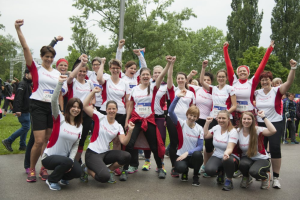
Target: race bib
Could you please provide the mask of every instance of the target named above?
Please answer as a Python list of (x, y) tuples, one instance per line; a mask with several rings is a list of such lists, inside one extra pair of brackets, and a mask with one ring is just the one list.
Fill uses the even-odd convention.
[(130, 82), (129, 85), (130, 89), (131, 89), (136, 86), (136, 82)]
[[(94, 87), (98, 87), (102, 89), (103, 91), (103, 89), (102, 85), (97, 84), (93, 84)], [(96, 98), (97, 97), (101, 97), (101, 92), (97, 93), (95, 93)]]
[(214, 105), (213, 112), (214, 118), (216, 118), (218, 114), (221, 110), (227, 110), (227, 106), (226, 105), (218, 104), (216, 105)]
[(43, 101), (47, 102), (51, 102), (51, 100), (54, 90), (44, 89), (43, 92)]
[(137, 111), (139, 115), (148, 115), (152, 113), (151, 107), (151, 103), (138, 103), (137, 106)]
[(241, 112), (249, 111), (248, 110), (248, 102), (246, 101), (237, 101), (237, 106), (236, 111)]

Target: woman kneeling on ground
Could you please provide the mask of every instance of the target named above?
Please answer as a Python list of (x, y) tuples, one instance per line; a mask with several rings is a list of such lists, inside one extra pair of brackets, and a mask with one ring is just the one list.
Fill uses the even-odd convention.
[(188, 173), (189, 167), (194, 169), (193, 182), (192, 186), (198, 186), (200, 185), (198, 173), (203, 162), (203, 156), (201, 152), (203, 149), (203, 143), (204, 135), (203, 128), (195, 122), (199, 118), (200, 112), (198, 108), (194, 105), (189, 108), (186, 113), (187, 118), (186, 120), (182, 120), (176, 117), (174, 110), (180, 98), (185, 96), (187, 91), (182, 89), (177, 95), (170, 106), (169, 111), (169, 115), (176, 127), (178, 134), (179, 141), (177, 153), (177, 158), (175, 164), (175, 169), (177, 172), (182, 174), (181, 181), (188, 181)]
[[(85, 164), (82, 165), (82, 171), (81, 181), (88, 182), (88, 175), (90, 175), (96, 180), (102, 183), (116, 183), (114, 176), (114, 170), (130, 162), (131, 156), (128, 152), (120, 150), (110, 150), (110, 146), (109, 144), (117, 135), (122, 145), (127, 145), (131, 137), (131, 135), (135, 125), (132, 123), (128, 123), (128, 132), (126, 136), (125, 136), (123, 128), (115, 119), (118, 109), (118, 104), (114, 101), (107, 101), (106, 106), (106, 111), (107, 115), (104, 115), (97, 111), (93, 109), (93, 107), (89, 105), (89, 103), (93, 96), (101, 91), (100, 87), (95, 87), (92, 91), (86, 98), (83, 103), (84, 112), (94, 120), (95, 125), (85, 157)], [(124, 179), (125, 173), (122, 173), (120, 177), (120, 181), (125, 181)], [(110, 167), (105, 166), (110, 164)]]
[(242, 157), (240, 161), (239, 168), (243, 175), (243, 177), (240, 186), (243, 188), (247, 188), (252, 181), (252, 177), (258, 179), (262, 179), (261, 185), (261, 189), (268, 189), (270, 186), (270, 164), (269, 157), (264, 146), (264, 136), (270, 136), (276, 133), (276, 130), (274, 126), (265, 116), (264, 111), (259, 111), (258, 115), (265, 123), (268, 128), (260, 127), (255, 125), (255, 116), (250, 112), (246, 112), (242, 113), (242, 114), (238, 130), (239, 140), (238, 145), (242, 152)]
[[(221, 110), (218, 114), (216, 118), (219, 124), (208, 130), (208, 128), (213, 119), (212, 117), (208, 117), (205, 124), (204, 129), (205, 137), (203, 138), (208, 139), (213, 138), (213, 143), (215, 150), (212, 156), (208, 161), (205, 167), (205, 171), (209, 176), (213, 176), (218, 175), (217, 179), (217, 183), (221, 185), (224, 183), (223, 190), (228, 191), (233, 189), (232, 179), (234, 172), (238, 169), (239, 161), (239, 157), (233, 153), (234, 148), (238, 141), (238, 134), (236, 130), (233, 126), (230, 120), (230, 113), (226, 110)], [(227, 178), (224, 184), (225, 173)]]
[(58, 101), (59, 94), (62, 88), (63, 82), (67, 80), (67, 76), (61, 74), (58, 84), (55, 89), (51, 100), (51, 104), (53, 120), (53, 130), (46, 148), (43, 154), (42, 159), (42, 163), (45, 168), (49, 170), (54, 170), (48, 177), (46, 182), (51, 190), (61, 190), (60, 184), (63, 185), (67, 185), (69, 184), (68, 180), (75, 178), (79, 178), (81, 174), (81, 168), (79, 163), (75, 160), (75, 156), (77, 152), (79, 141), (81, 137), (82, 131), (82, 112), (83, 106), (81, 101), (77, 98), (73, 98), (69, 100), (66, 106), (65, 112), (64, 116), (59, 110)]

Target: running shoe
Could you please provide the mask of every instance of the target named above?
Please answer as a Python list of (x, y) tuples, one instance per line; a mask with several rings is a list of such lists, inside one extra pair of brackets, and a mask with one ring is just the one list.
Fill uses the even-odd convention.
[(48, 180), (47, 178), (46, 183), (48, 185), (50, 189), (51, 190), (61, 190), (61, 188), (59, 184), (57, 183), (52, 183), (48, 181)]
[(261, 189), (269, 189), (270, 185), (270, 172), (267, 172), (267, 179), (261, 181)]
[(285, 140), (283, 143), (285, 144), (289, 144), (289, 142)]
[(233, 177), (235, 178), (242, 177), (242, 174), (240, 170), (236, 170), (238, 171), (234, 172)]
[(25, 171), (26, 174), (29, 174), (30, 172), (30, 168), (26, 168)]
[(36, 171), (34, 170), (30, 170), (30, 172), (28, 174), (27, 178), (27, 182), (36, 182)]
[(200, 175), (201, 173), (205, 173), (205, 166), (203, 164), (200, 169), (198, 174)]
[(281, 185), (279, 181), (279, 177), (273, 177), (273, 182), (272, 187), (277, 189), (281, 189)]
[(118, 168), (114, 170), (114, 174), (117, 176), (120, 176), (121, 175), (121, 171), (120, 168)]
[(159, 168), (158, 171), (158, 178), (161, 179), (165, 179), (166, 175), (166, 174), (162, 168)]
[(179, 173), (177, 172), (176, 172), (175, 168), (172, 168), (171, 172), (171, 176), (174, 177), (179, 177)]
[(240, 187), (243, 188), (248, 188), (250, 184), (251, 182), (252, 184), (253, 180), (251, 176), (247, 177), (244, 177), (243, 175), (242, 180), (240, 184)]
[(69, 185), (69, 181), (67, 180), (61, 179), (59, 182), (59, 184), (64, 185)]
[[(166, 174), (167, 172), (165, 168), (164, 163), (162, 163), (162, 169), (163, 169)], [(155, 171), (158, 172), (158, 169), (157, 166)]]
[(144, 153), (142, 153), (140, 154), (139, 152), (139, 160), (141, 160), (145, 159)]
[(19, 149), (19, 151), (25, 151), (26, 150), (26, 146), (20, 146)]
[(181, 176), (181, 181), (185, 182), (188, 181), (188, 174), (187, 173), (183, 173)]
[(88, 181), (88, 175), (86, 165), (85, 163), (81, 165), (81, 169), (82, 169), (80, 180), (83, 182), (87, 183)]
[(13, 152), (13, 150), (11, 146), (11, 143), (7, 141), (9, 140), (5, 139), (1, 141), (3, 142), (2, 143), (7, 150), (11, 152)]
[(222, 173), (223, 174), (219, 174), (217, 177), (217, 184), (221, 185), (224, 184), (224, 179), (225, 175)]
[(150, 160), (146, 159), (144, 164), (142, 168), (143, 171), (149, 171), (151, 167), (151, 165)]
[(117, 183), (116, 182), (114, 175), (114, 171), (110, 171), (109, 174), (110, 172), (110, 180), (109, 178), (108, 183), (115, 184), (113, 183)]
[(128, 179), (127, 175), (127, 171), (123, 170), (119, 178), (120, 181), (127, 181), (127, 177)]
[(193, 182), (192, 185), (194, 186), (198, 186), (196, 187), (200, 186), (199, 177), (196, 175), (194, 175), (193, 178)]
[(203, 177), (205, 178), (209, 178), (212, 177), (207, 174), (207, 173), (203, 173)]
[(47, 170), (48, 169), (46, 169), (43, 167), (42, 167), (39, 173), (39, 178), (40, 176), (41, 180), (46, 181), (47, 180), (49, 175), (48, 176)]
[(300, 143), (296, 141), (292, 141), (294, 142), (291, 142), (291, 144), (298, 144)]
[(128, 170), (126, 171), (130, 174), (132, 174), (138, 171), (138, 167), (129, 166)]
[(227, 179), (226, 180), (224, 184), (224, 188), (223, 186), (222, 190), (227, 191), (229, 191), (233, 189), (233, 185), (231, 180)]

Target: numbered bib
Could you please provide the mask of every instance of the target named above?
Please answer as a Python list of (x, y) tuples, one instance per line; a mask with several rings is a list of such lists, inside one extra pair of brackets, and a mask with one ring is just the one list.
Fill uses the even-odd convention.
[(43, 92), (43, 101), (47, 102), (51, 102), (51, 100), (54, 90), (44, 89)]
[(221, 110), (227, 110), (227, 106), (224, 104), (225, 105), (219, 104), (215, 105), (214, 104), (213, 112), (214, 118), (216, 118), (218, 114)]
[(248, 110), (248, 102), (246, 101), (237, 101), (237, 106), (236, 111), (241, 112), (249, 111)]
[(136, 82), (130, 82), (129, 85), (130, 89), (131, 89), (136, 86)]
[(140, 115), (148, 115), (152, 113), (151, 107), (151, 103), (138, 103), (137, 106), (137, 113)]
[[(102, 85), (97, 84), (93, 84), (94, 87), (98, 87), (102, 89), (103, 89)], [(97, 97), (101, 97), (101, 92), (97, 93), (95, 93), (96, 98)]]

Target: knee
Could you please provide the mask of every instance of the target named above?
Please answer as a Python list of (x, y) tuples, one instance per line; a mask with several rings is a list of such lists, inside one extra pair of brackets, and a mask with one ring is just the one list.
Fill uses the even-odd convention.
[(272, 149), (270, 146), (270, 150), (271, 158), (273, 158), (278, 159), (276, 158), (281, 158), (281, 152), (280, 148), (278, 148)]
[(95, 176), (95, 180), (102, 183), (107, 183), (109, 181), (110, 177), (110, 174), (107, 169), (105, 173), (105, 170), (102, 170), (102, 173), (96, 174)]
[(176, 171), (179, 173), (185, 173), (188, 169), (188, 168), (187, 164), (183, 161), (177, 161), (175, 162), (175, 166), (174, 166)]
[(203, 156), (201, 152), (202, 151), (195, 151), (194, 153), (193, 151), (192, 158), (194, 160), (196, 160), (201, 162), (202, 164), (203, 162)]
[(253, 167), (249, 169), (249, 173), (252, 177), (256, 178), (260, 176), (258, 175), (259, 173), (257, 169), (254, 169)]
[(206, 165), (205, 168), (205, 173), (210, 176), (213, 176), (217, 174), (218, 173), (218, 169), (217, 168), (212, 166)]
[(117, 163), (120, 165), (125, 165), (129, 163), (131, 159), (131, 157), (130, 153), (126, 152), (123, 152), (123, 154), (122, 159)]

